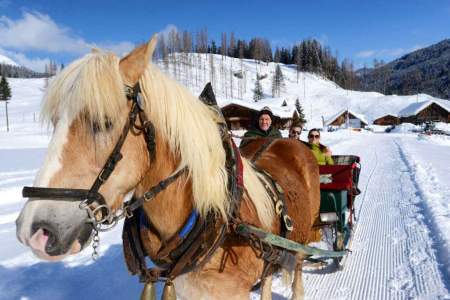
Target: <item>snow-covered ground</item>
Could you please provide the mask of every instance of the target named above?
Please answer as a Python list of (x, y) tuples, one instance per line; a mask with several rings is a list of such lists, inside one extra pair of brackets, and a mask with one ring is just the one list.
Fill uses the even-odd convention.
[[(322, 134), (324, 143), (330, 146), (335, 154), (355, 154), (361, 156), (362, 170), (360, 181), (361, 195), (357, 197), (356, 212), (358, 220), (350, 253), (342, 271), (332, 272), (328, 269), (318, 270), (305, 270), (304, 275), (306, 298), (311, 299), (450, 299), (450, 154), (450, 137), (417, 135), (409, 132), (391, 134), (341, 130)], [(71, 257), (60, 263), (45, 263), (38, 260), (16, 240), (14, 222), (24, 202), (21, 196), (21, 187), (31, 184), (44, 156), (51, 131), (38, 123), (39, 103), (43, 93), (44, 79), (10, 79), (13, 96), (9, 104), (10, 118), (10, 133), (6, 132), (3, 107), (0, 108), (0, 299), (138, 299), (141, 288), (138, 279), (128, 275), (122, 255), (120, 225), (110, 232), (101, 235), (101, 256), (96, 262), (90, 261), (91, 249), (87, 249), (80, 255)], [(289, 293), (276, 278), (273, 288), (274, 299), (284, 299)], [(321, 79), (313, 83), (314, 75), (309, 75), (313, 86), (322, 84)], [(254, 293), (251, 298), (257, 298), (258, 294)], [(323, 105), (318, 100), (315, 106)], [(307, 139), (304, 132), (302, 138)]]

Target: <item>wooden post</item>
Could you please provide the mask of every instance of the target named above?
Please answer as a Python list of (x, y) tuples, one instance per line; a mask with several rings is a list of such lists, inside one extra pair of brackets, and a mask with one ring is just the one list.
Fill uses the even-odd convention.
[(8, 108), (7, 106), (8, 102), (6, 99), (5, 103), (6, 119), (6, 124), (7, 132), (9, 132), (9, 123), (8, 112)]

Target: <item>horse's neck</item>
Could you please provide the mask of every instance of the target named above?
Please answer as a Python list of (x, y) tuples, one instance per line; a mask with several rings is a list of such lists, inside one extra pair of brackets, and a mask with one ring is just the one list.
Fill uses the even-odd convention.
[[(175, 182), (171, 183), (168, 187), (149, 202), (144, 204), (144, 210), (153, 229), (158, 231), (154, 233), (162, 243), (175, 235), (183, 226), (192, 210), (192, 187), (189, 181), (186, 183), (185, 175), (181, 175)], [(151, 163), (149, 170), (140, 184), (136, 189), (136, 193), (139, 197), (153, 186), (170, 176), (179, 167), (179, 159), (174, 157), (168, 147), (167, 143), (163, 142), (160, 136), (157, 136), (157, 141), (156, 157), (155, 161)]]

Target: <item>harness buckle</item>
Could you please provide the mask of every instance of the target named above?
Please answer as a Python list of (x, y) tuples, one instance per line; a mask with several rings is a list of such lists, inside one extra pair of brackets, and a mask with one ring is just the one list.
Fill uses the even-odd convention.
[(108, 178), (104, 178), (102, 177), (105, 170), (105, 168), (103, 168), (99, 174), (98, 177), (98, 178), (103, 184), (107, 179)]
[(131, 207), (128, 206), (124, 207), (123, 216), (128, 219), (129, 218), (133, 217), (134, 216), (133, 211), (129, 208)]
[(284, 225), (285, 225), (287, 231), (291, 232), (294, 228), (293, 227), (293, 223), (291, 219), (288, 214), (283, 214)]
[(143, 194), (143, 199), (144, 197), (145, 202), (149, 202), (150, 201), (155, 197), (155, 193), (151, 190), (150, 191)]
[(277, 200), (275, 204), (275, 211), (277, 215), (277, 216), (281, 216), (281, 213), (282, 215), (284, 205), (283, 205), (282, 201), (278, 200)]

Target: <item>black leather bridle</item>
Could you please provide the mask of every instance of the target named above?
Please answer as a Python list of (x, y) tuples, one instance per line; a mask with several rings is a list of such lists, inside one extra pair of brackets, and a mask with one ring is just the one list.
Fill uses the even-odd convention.
[[(136, 209), (152, 199), (185, 172), (186, 168), (181, 169), (176, 172), (153, 187), (140, 198), (134, 198), (128, 202), (124, 203), (123, 207), (116, 212), (111, 211), (104, 198), (99, 191), (100, 187), (106, 182), (114, 170), (117, 164), (122, 158), (121, 149), (128, 134), (131, 131), (138, 134), (143, 131), (151, 162), (154, 161), (156, 153), (156, 138), (154, 125), (146, 117), (143, 110), (139, 83), (134, 87), (125, 86), (125, 90), (128, 101), (132, 101), (132, 105), (128, 115), (128, 119), (124, 126), (121, 134), (115, 146), (95, 180), (90, 189), (51, 188), (41, 187), (24, 187), (22, 191), (22, 196), (32, 200), (49, 199), (57, 201), (80, 201), (79, 208), (87, 211), (88, 215), (88, 221), (96, 231), (106, 231), (115, 226), (120, 219), (131, 216)], [(137, 125), (136, 121), (139, 116), (141, 126)]]

